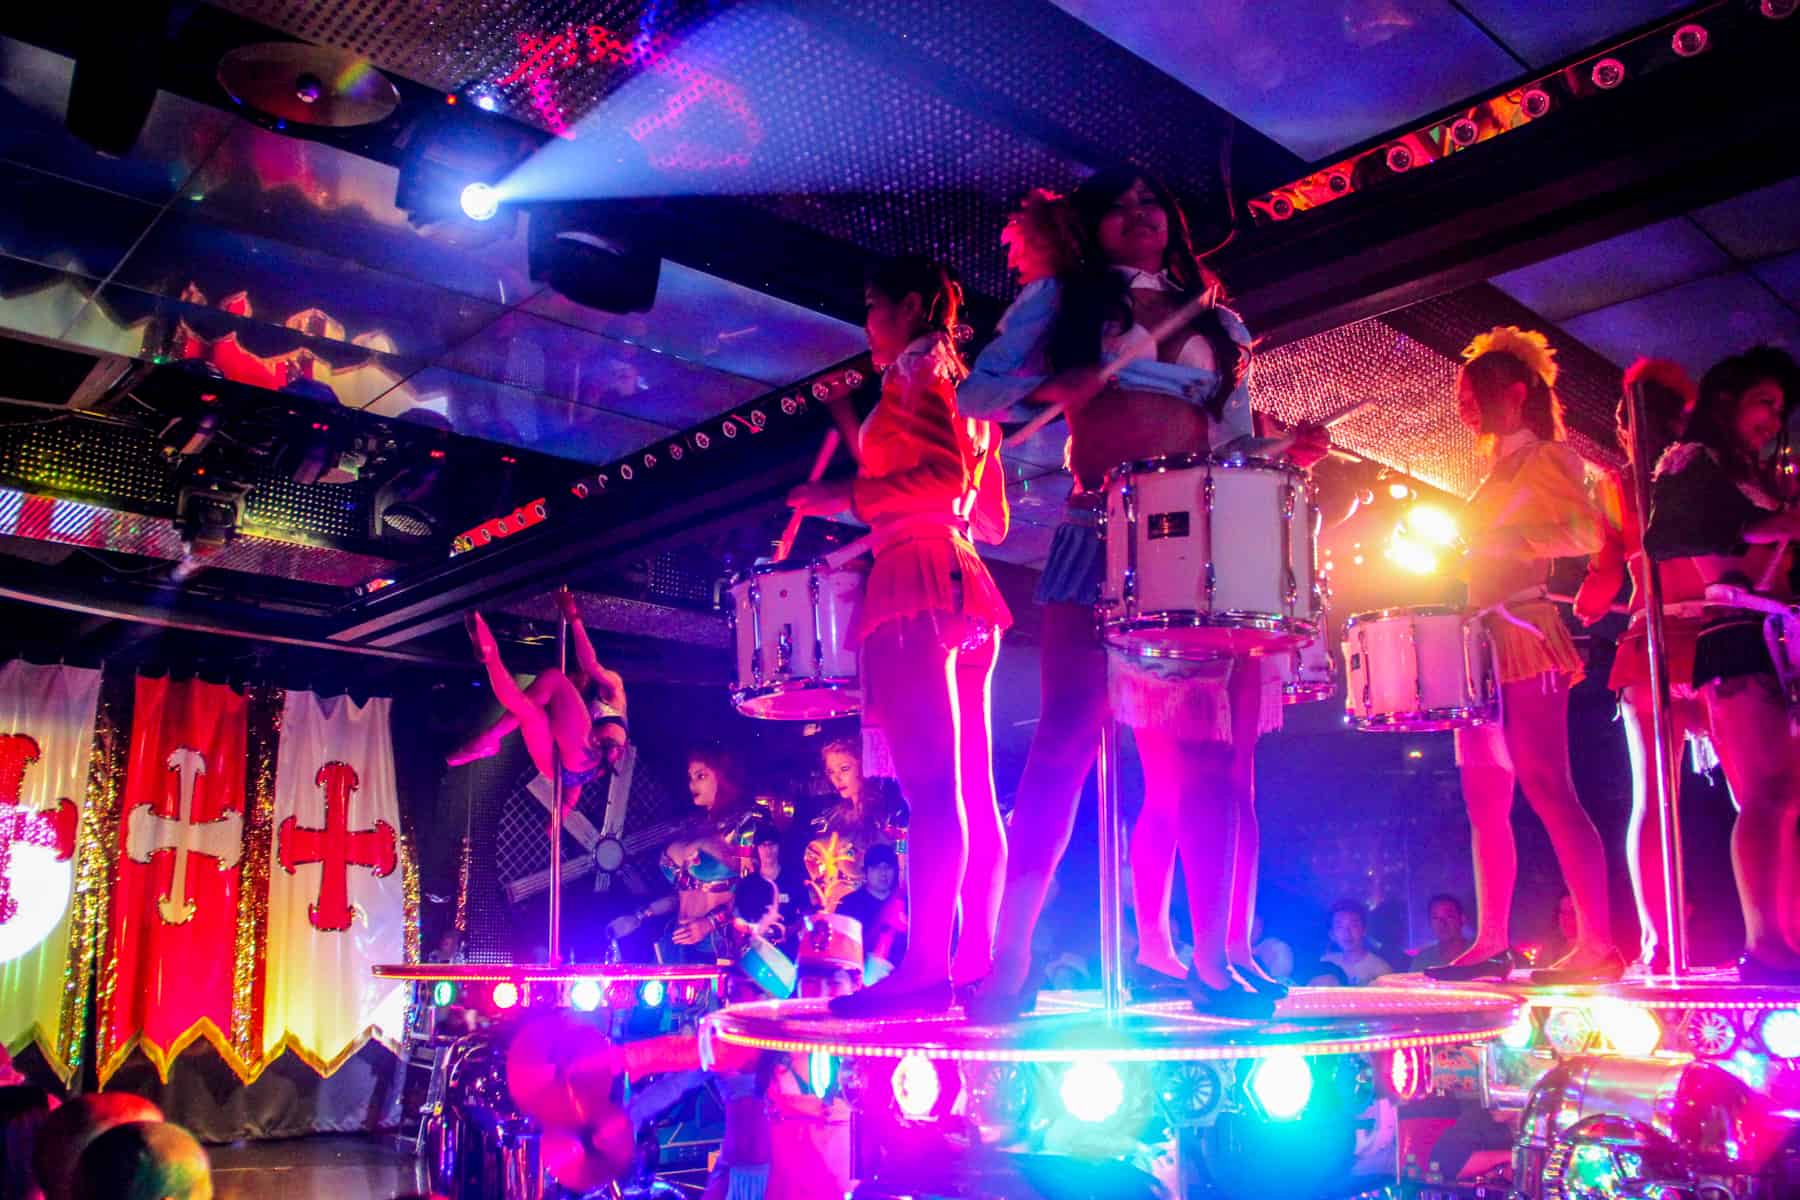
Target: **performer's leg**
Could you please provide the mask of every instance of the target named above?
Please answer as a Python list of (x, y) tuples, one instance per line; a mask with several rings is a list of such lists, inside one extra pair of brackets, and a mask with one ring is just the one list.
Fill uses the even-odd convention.
[(1235, 806), (1236, 816), (1232, 861), (1232, 901), (1226, 936), (1227, 957), (1240, 975), (1252, 972), (1274, 982), (1254, 960), (1251, 935), (1255, 917), (1260, 849), (1260, 826), (1256, 815), (1254, 781), (1255, 747), (1260, 736), (1265, 671), (1272, 669), (1268, 659), (1256, 659), (1240, 662), (1231, 679), (1232, 737), (1228, 767), (1221, 783), (1228, 801)]
[[(1668, 946), (1667, 906), (1662, 865), (1662, 832), (1661, 807), (1655, 794), (1656, 763), (1648, 756), (1653, 716), (1648, 685), (1634, 685), (1622, 691), (1620, 708), (1632, 770), (1633, 804), (1628, 831), (1628, 860), (1640, 925), (1641, 959), (1648, 962)], [(1697, 715), (1695, 701), (1675, 699), (1669, 706), (1669, 755), (1674, 766), (1676, 786), (1680, 787), (1682, 750)]]
[(484, 619), (477, 613), (471, 613), (468, 623), (471, 638), (478, 657), (483, 663), (496, 698), (515, 720), (533, 764), (540, 773), (549, 776), (554, 770), (550, 724), (544, 709), (524, 690), (520, 688), (502, 660), (497, 644)]
[[(1178, 980), (1184, 977), (1187, 970), (1174, 943), (1171, 921), (1171, 902), (1181, 819), (1179, 791), (1167, 786), (1151, 786), (1148, 761), (1143, 753), (1144, 732), (1137, 733), (1140, 756), (1145, 761), (1146, 785), (1143, 805), (1131, 833), (1130, 852), (1132, 895), (1138, 942), (1136, 958), (1140, 965)], [(1201, 778), (1185, 780), (1180, 786), (1195, 789), (1207, 789), (1211, 781)]]
[[(496, 720), (466, 741), (447, 758), (447, 765), (454, 767), (496, 755), (506, 738), (519, 729), (518, 719), (511, 712), (504, 712)], [(544, 675), (538, 675), (524, 690), (526, 696), (541, 707), (546, 705), (551, 691), (551, 681)]]
[[(1231, 862), (1236, 835), (1237, 808), (1223, 797), (1220, 779), (1228, 770), (1229, 748), (1217, 742), (1193, 740), (1161, 725), (1133, 728), (1145, 776), (1146, 808), (1154, 795), (1177, 811), (1175, 823), (1194, 941), (1193, 970), (1201, 982), (1214, 989), (1234, 988), (1225, 947), (1231, 900)], [(1147, 895), (1142, 883), (1138, 884), (1139, 943), (1158, 935), (1144, 925), (1160, 916), (1166, 921), (1168, 898)]]
[(1016, 992), (1025, 985), (1030, 970), (1033, 935), (1050, 883), (1070, 841), (1083, 785), (1094, 763), (1102, 726), (1108, 717), (1105, 655), (1095, 634), (1093, 608), (1079, 604), (1055, 603), (1043, 605), (1040, 644), (1041, 712), (1016, 793), (990, 987), (1001, 993)]
[(1463, 795), (1470, 823), (1478, 924), (1472, 944), (1452, 965), (1465, 965), (1489, 959), (1510, 947), (1510, 912), (1517, 871), (1517, 853), (1510, 822), (1515, 779), (1506, 750), (1503, 731), (1491, 725), (1457, 730), (1456, 739)]
[(996, 928), (1006, 871), (1007, 839), (999, 811), (993, 774), (991, 743), (991, 680), (999, 652), (1000, 636), (996, 634), (970, 649), (958, 650), (955, 663), (961, 759), (960, 779), (963, 814), (968, 837), (968, 859), (960, 895), (960, 930), (952, 962), (952, 980), (960, 985), (983, 978), (991, 969)]
[(589, 741), (592, 723), (587, 704), (573, 684), (560, 670), (551, 669), (544, 672), (532, 685), (535, 690), (541, 683), (544, 690), (543, 704), (562, 764), (579, 766), (592, 760), (594, 751)]
[(1521, 790), (1548, 833), (1578, 918), (1575, 944), (1553, 967), (1580, 969), (1605, 962), (1616, 954), (1611, 924), (1604, 844), (1594, 823), (1581, 804), (1570, 773), (1567, 730), (1568, 688), (1559, 682), (1548, 686), (1534, 679), (1506, 684), (1503, 702), (1507, 741)]
[(1787, 710), (1771, 678), (1749, 676), (1710, 683), (1703, 692), (1720, 760), (1739, 811), (1732, 835), (1732, 860), (1745, 923), (1747, 955), (1768, 964), (1785, 968), (1800, 967), (1800, 959), (1782, 931), (1784, 898), (1781, 892), (1784, 853), (1793, 847), (1793, 827), (1800, 812), (1795, 745)]
[(942, 645), (937, 625), (943, 614), (925, 614), (886, 621), (869, 633), (858, 653), (867, 709), (889, 738), (900, 786), (910, 809), (909, 842), (912, 848), (907, 882), (909, 935), (905, 957), (885, 981), (844, 1001), (858, 1000), (873, 1013), (876, 993), (895, 994), (948, 984), (953, 926), (969, 848), (959, 795), (958, 720), (953, 651)]

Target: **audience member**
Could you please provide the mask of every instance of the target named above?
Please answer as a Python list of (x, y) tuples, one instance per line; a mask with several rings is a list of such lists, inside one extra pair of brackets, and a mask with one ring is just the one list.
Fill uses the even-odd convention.
[(93, 1139), (79, 1157), (74, 1173), (72, 1200), (211, 1200), (213, 1194), (208, 1157), (193, 1136), (179, 1126), (158, 1122), (134, 1122), (116, 1126)]
[(781, 926), (786, 933), (780, 944), (791, 954), (797, 950), (797, 938), (802, 929), (804, 914), (807, 910), (804, 882), (799, 873), (788, 868), (783, 857), (783, 835), (772, 823), (761, 823), (754, 836), (755, 874), (775, 886)]
[(33, 1148), (43, 1123), (59, 1104), (56, 1098), (44, 1088), (26, 1083), (0, 1087), (0, 1134), (3, 1157), (0, 1161), (0, 1196), (8, 1200), (34, 1200), (42, 1195), (36, 1184), (32, 1169)]
[(103, 1133), (124, 1124), (162, 1121), (163, 1115), (158, 1107), (147, 1099), (125, 1092), (98, 1092), (73, 1097), (44, 1119), (33, 1152), (33, 1167), (38, 1184), (47, 1200), (70, 1200), (76, 1164), (86, 1147)]
[(1433, 895), (1428, 904), (1428, 919), (1435, 941), (1421, 949), (1411, 962), (1411, 971), (1422, 971), (1427, 968), (1448, 965), (1468, 948), (1469, 940), (1465, 932), (1465, 912), (1459, 900), (1450, 894)]
[(867, 959), (864, 982), (869, 983), (882, 976), (903, 958), (906, 941), (906, 914), (904, 896), (897, 889), (899, 866), (898, 857), (892, 845), (877, 844), (868, 848), (863, 859), (864, 880), (861, 886), (841, 901), (836, 911), (859, 921), (862, 927), (864, 948)]
[(1554, 910), (1554, 926), (1546, 940), (1544, 949), (1537, 958), (1537, 962), (1556, 962), (1574, 943), (1577, 927), (1574, 904), (1570, 892), (1565, 889), (1558, 892)]
[(1285, 984), (1293, 982), (1296, 963), (1293, 950), (1286, 942), (1272, 935), (1266, 935), (1263, 919), (1259, 913), (1254, 917), (1251, 934), (1253, 956), (1261, 967), (1272, 979)]
[(1321, 956), (1321, 962), (1340, 967), (1352, 986), (1364, 986), (1380, 976), (1392, 973), (1393, 967), (1366, 944), (1368, 920), (1366, 907), (1358, 901), (1345, 900), (1333, 905), (1331, 911), (1330, 939), (1336, 949)]
[(1309, 967), (1306, 987), (1346, 987), (1351, 986), (1349, 978), (1342, 968), (1330, 962), (1321, 961)]

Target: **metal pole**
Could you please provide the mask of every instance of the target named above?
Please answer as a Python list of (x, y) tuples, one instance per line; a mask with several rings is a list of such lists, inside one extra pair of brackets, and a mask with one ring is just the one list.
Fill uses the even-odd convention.
[[(1679, 777), (1670, 740), (1670, 694), (1662, 584), (1658, 566), (1646, 551), (1644, 558), (1646, 588), (1645, 617), (1651, 692), (1650, 762), (1661, 824), (1661, 865), (1667, 914), (1667, 947), (1671, 977), (1681, 979), (1687, 971), (1683, 862), (1680, 831)], [(1639, 382), (1628, 389), (1628, 431), (1632, 452), (1631, 477), (1640, 528), (1648, 527), (1651, 503), (1651, 453), (1646, 426), (1646, 392)]]
[(1122, 915), (1121, 824), (1118, 779), (1118, 736), (1116, 723), (1109, 717), (1103, 726), (1096, 768), (1100, 905), (1100, 961), (1103, 1009), (1109, 1019), (1116, 1018), (1125, 1008), (1123, 969)]
[[(561, 915), (563, 872), (563, 848), (562, 841), (564, 782), (559, 748), (552, 729), (551, 749), (552, 771), (551, 785), (550, 858), (548, 961), (550, 966), (562, 966), (561, 943)], [(561, 615), (559, 605), (559, 669), (567, 676), (568, 622), (566, 615)]]

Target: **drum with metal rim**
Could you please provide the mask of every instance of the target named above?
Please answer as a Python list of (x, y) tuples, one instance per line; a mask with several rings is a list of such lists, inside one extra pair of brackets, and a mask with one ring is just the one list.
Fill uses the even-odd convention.
[(1288, 652), (1283, 680), (1283, 704), (1296, 704), (1328, 700), (1335, 692), (1338, 681), (1337, 660), (1330, 648), (1322, 622), (1319, 635)]
[(1350, 725), (1364, 731), (1427, 732), (1479, 725), (1500, 719), (1498, 684), (1490, 638), (1483, 622), (1459, 608), (1440, 606), (1394, 607), (1353, 615), (1346, 622), (1343, 647), (1347, 684), (1346, 706)]
[(1307, 474), (1289, 463), (1238, 456), (1170, 455), (1123, 464), (1108, 475), (1104, 523), (1106, 580), (1099, 608), (1103, 636), (1110, 645), (1137, 656), (1191, 658), (1280, 653), (1316, 636), (1324, 603), (1316, 568), (1316, 507)]
[(817, 562), (798, 567), (770, 564), (751, 568), (734, 579), (729, 590), (736, 645), (736, 679), (731, 690), (734, 706), (747, 716), (785, 720), (814, 720), (853, 715), (861, 709), (856, 653), (845, 645), (865, 579), (861, 572)]

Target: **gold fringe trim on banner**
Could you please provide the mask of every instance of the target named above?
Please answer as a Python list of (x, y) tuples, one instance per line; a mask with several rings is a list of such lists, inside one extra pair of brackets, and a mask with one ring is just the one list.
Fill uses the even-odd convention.
[(247, 721), (248, 767), (243, 856), (241, 862), (234, 967), (232, 1038), (233, 1052), (249, 1073), (245, 1083), (259, 1075), (276, 1055), (264, 1056), (261, 1048), (268, 921), (268, 905), (275, 804), (275, 776), (285, 692), (282, 688), (255, 686), (248, 690)]
[(209, 1018), (204, 1017), (176, 1038), (165, 1048), (137, 1034), (100, 1065), (97, 1077), (102, 1088), (125, 1063), (133, 1052), (140, 1050), (155, 1069), (161, 1082), (167, 1085), (172, 1064), (195, 1042), (205, 1039), (244, 1085), (248, 1085), (260, 1073), (261, 1065), (244, 1059), (235, 1051), (229, 1037)]
[(290, 1052), (323, 1078), (334, 1074), (370, 1042), (374, 1042), (400, 1059), (404, 1054), (404, 1043), (385, 1037), (379, 1027), (371, 1025), (359, 1033), (349, 1045), (329, 1060), (322, 1059), (301, 1044), (293, 1034), (287, 1034), (271, 1051), (263, 1067), (271, 1064), (285, 1052)]
[(125, 764), (127, 760), (131, 693), (103, 671), (92, 738), (86, 789), (77, 840), (78, 847), (64, 973), (64, 993), (54, 1045), (40, 1033), (37, 1047), (66, 1087), (79, 1069), (90, 1010), (89, 993), (94, 980), (94, 967), (109, 927), (114, 862), (116, 857)]

